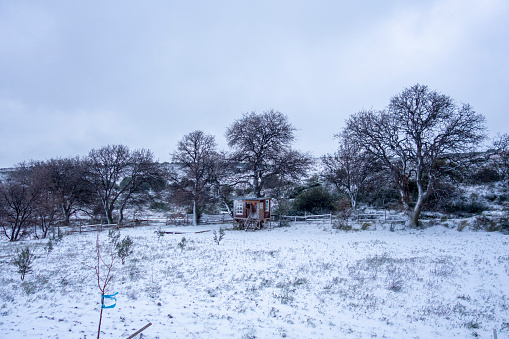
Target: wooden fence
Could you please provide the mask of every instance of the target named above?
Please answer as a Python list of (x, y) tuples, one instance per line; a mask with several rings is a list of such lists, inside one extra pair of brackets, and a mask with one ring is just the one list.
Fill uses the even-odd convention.
[(333, 216), (330, 212), (329, 214), (317, 215), (309, 215), (305, 214), (304, 216), (288, 216), (284, 215), (280, 218), (285, 221), (302, 222), (308, 223), (313, 222), (327, 222), (332, 223), (332, 220)]
[(334, 220), (342, 220), (361, 223), (368, 222), (378, 222), (395, 224), (398, 223), (405, 223), (406, 219), (402, 218), (400, 214), (395, 214), (387, 213), (387, 211), (382, 212), (364, 213), (359, 213), (346, 217), (341, 217), (332, 214), (312, 215), (305, 214), (304, 216), (281, 216), (282, 220), (293, 222), (316, 223), (327, 223), (327, 222), (332, 224)]
[(218, 224), (229, 223), (233, 222), (233, 218), (228, 214), (210, 215), (212, 214), (202, 214), (200, 220), (199, 219), (199, 224)]

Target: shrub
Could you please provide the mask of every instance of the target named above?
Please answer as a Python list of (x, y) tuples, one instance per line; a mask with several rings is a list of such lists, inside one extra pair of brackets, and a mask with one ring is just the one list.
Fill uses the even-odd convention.
[(369, 222), (366, 222), (362, 224), (361, 229), (362, 230), (366, 230), (373, 225)]
[(509, 234), (509, 219), (506, 217), (502, 217), (499, 221), (499, 229), (501, 232), (505, 234)]
[(333, 202), (332, 198), (330, 194), (325, 188), (321, 186), (310, 188), (304, 191), (295, 197), (292, 207), (292, 213), (298, 214), (306, 212), (314, 214), (328, 213), (332, 211), (333, 207)]
[(473, 183), (482, 184), (487, 184), (496, 182), (500, 180), (501, 180), (501, 178), (498, 172), (494, 169), (487, 167), (486, 167), (479, 169), (477, 172), (472, 175), (471, 180)]
[(398, 292), (402, 291), (404, 282), (404, 276), (400, 269), (396, 267), (392, 266), (391, 266), (387, 268), (388, 278), (388, 284), (387, 288), (392, 291), (394, 292)]
[(454, 200), (449, 204), (445, 205), (444, 208), (445, 212), (452, 214), (461, 215), (466, 215), (479, 214), (486, 210), (487, 210), (487, 206), (475, 196), (470, 198), (463, 198)]
[(18, 273), (22, 274), (21, 275), (21, 280), (23, 281), (26, 274), (30, 272), (32, 270), (32, 266), (33, 262), (36, 258), (36, 256), (32, 253), (30, 253), (30, 250), (28, 246), (26, 248), (21, 251), (22, 252), (17, 251), (15, 258), (13, 259), (13, 263), (18, 269)]
[(225, 228), (221, 227), (220, 228), (218, 233), (215, 229), (213, 232), (213, 239), (216, 244), (219, 245), (221, 241), (224, 237), (225, 233)]
[(350, 231), (353, 229), (351, 225), (349, 225), (346, 221), (342, 220), (334, 220), (332, 224), (332, 228), (338, 230), (346, 231)]
[(111, 243), (116, 245), (120, 237), (120, 231), (114, 229), (110, 229), (109, 231), (108, 229), (108, 238), (109, 238)]
[(486, 216), (482, 215), (477, 217), (473, 223), (473, 228), (475, 231), (484, 230), (490, 232), (498, 231), (499, 229), (496, 221)]
[(165, 231), (160, 228), (157, 230), (153, 232), (158, 236), (158, 243), (160, 239), (160, 238), (164, 236), (165, 235)]
[(133, 243), (132, 239), (128, 236), (127, 236), (122, 239), (122, 241), (116, 242), (115, 246), (117, 253), (118, 256), (121, 260), (123, 265), (124, 264), (127, 257), (133, 253), (132, 247)]
[(159, 201), (154, 201), (150, 204), (149, 209), (153, 210), (166, 212), (170, 210), (170, 206), (167, 204), (163, 202)]
[(457, 229), (459, 232), (463, 231), (464, 228), (468, 225), (468, 221), (466, 220), (462, 220), (458, 225)]
[(183, 252), (186, 247), (187, 243), (187, 241), (185, 237), (182, 237), (181, 241), (176, 245), (181, 249), (181, 252)]
[(47, 243), (45, 247), (45, 249), (48, 255), (51, 253), (54, 248), (53, 243), (51, 239), (52, 238), (50, 238)]

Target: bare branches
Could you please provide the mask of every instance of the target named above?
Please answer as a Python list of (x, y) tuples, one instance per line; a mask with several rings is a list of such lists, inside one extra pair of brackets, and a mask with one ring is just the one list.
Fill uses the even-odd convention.
[(121, 222), (123, 209), (134, 192), (135, 192), (144, 184), (149, 182), (159, 175), (159, 171), (153, 159), (153, 154), (148, 150), (143, 149), (137, 150), (131, 152), (127, 146), (121, 145), (110, 145), (97, 149), (93, 149), (89, 154), (89, 179), (91, 184), (102, 203), (108, 223), (113, 223), (113, 211), (120, 199), (120, 218), (119, 222)]
[(184, 136), (177, 146), (177, 151), (172, 154), (172, 161), (180, 167), (169, 172), (170, 180), (176, 189), (176, 193), (183, 197), (185, 202), (192, 202), (193, 206), (193, 225), (197, 225), (197, 206), (205, 195), (213, 180), (213, 175), (216, 163), (217, 155), (215, 139), (212, 135), (207, 135), (200, 131), (194, 131)]
[(255, 196), (260, 197), (263, 189), (277, 176), (294, 177), (299, 176), (306, 172), (312, 161), (310, 156), (291, 149), (291, 145), (295, 138), (294, 133), (295, 129), (289, 122), (287, 116), (278, 111), (272, 109), (261, 114), (252, 113), (244, 114), (242, 118), (236, 121), (227, 129), (226, 136), (229, 145), (234, 151), (233, 156), (236, 161), (245, 165), (244, 172), (250, 174), (253, 189)]
[[(467, 104), (458, 107), (451, 98), (435, 91), (431, 91), (425, 86), (417, 84), (405, 90), (391, 99), (387, 111), (362, 111), (351, 116), (347, 123), (347, 131), (364, 150), (372, 155), (381, 162), (392, 172), (396, 186), (400, 192), (402, 201), (411, 219), (409, 225), (415, 227), (423, 205), (432, 193), (438, 182), (445, 172), (444, 167), (452, 164), (447, 158), (458, 152), (465, 152), (473, 150), (485, 137), (484, 117), (476, 112)], [(418, 192), (416, 201), (412, 203), (409, 190), (409, 184), (411, 180), (415, 181)]]

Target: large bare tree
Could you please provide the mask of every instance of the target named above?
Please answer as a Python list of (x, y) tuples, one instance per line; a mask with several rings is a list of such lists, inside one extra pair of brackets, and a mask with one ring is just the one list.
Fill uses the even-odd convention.
[(93, 192), (88, 181), (86, 179), (87, 170), (86, 161), (77, 156), (73, 158), (67, 158), (51, 159), (45, 162), (39, 164), (47, 185), (47, 190), (50, 191), (58, 203), (63, 216), (65, 225), (69, 225), (70, 221), (70, 217), (83, 208), (90, 202)]
[(159, 176), (159, 170), (157, 165), (153, 159), (153, 155), (149, 150), (143, 149), (132, 151), (125, 145), (109, 145), (98, 149), (94, 149), (90, 151), (88, 158), (89, 162), (89, 167), (88, 176), (93, 189), (101, 201), (108, 223), (114, 223), (113, 212), (115, 208), (119, 208), (119, 218), (118, 222), (122, 223), (123, 210), (133, 194), (145, 184), (155, 179)]
[[(408, 215), (407, 226), (416, 228), (424, 205), (433, 192), (438, 182), (457, 160), (456, 154), (471, 152), (485, 137), (485, 119), (481, 114), (477, 114), (469, 104), (457, 105), (452, 98), (430, 89), (426, 86), (418, 84), (404, 90), (392, 98), (387, 109), (380, 111), (362, 111), (351, 116), (347, 122), (347, 130), (362, 148), (382, 163), (391, 171), (394, 182), (400, 193), (402, 203)], [(410, 190), (410, 181), (415, 181), (417, 189), (417, 198), (413, 202)]]
[(291, 145), (295, 139), (294, 132), (296, 130), (288, 120), (287, 116), (278, 111), (272, 109), (259, 114), (254, 112), (244, 114), (242, 118), (236, 121), (226, 130), (226, 137), (229, 145), (233, 150), (234, 157), (238, 163), (242, 164), (244, 172), (249, 174), (255, 197), (261, 197), (263, 189), (268, 187), (274, 176), (297, 176), (306, 172), (312, 160), (309, 155), (291, 149)]
[(216, 144), (214, 136), (208, 135), (201, 131), (195, 131), (186, 135), (178, 142), (177, 149), (172, 155), (172, 161), (177, 165), (176, 169), (170, 171), (169, 176), (174, 188), (180, 195), (184, 201), (188, 200), (192, 203), (193, 211), (193, 225), (197, 225), (197, 208), (207, 194), (207, 190), (211, 187), (213, 175), (215, 158), (217, 158)]

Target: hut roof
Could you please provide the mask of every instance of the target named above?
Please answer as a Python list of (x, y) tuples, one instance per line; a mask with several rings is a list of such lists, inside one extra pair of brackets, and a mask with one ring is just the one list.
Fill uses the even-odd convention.
[(243, 200), (258, 200), (256, 201), (263, 200), (267, 200), (272, 198), (266, 197), (259, 197), (261, 198), (253, 197), (238, 197), (233, 199), (234, 201)]

